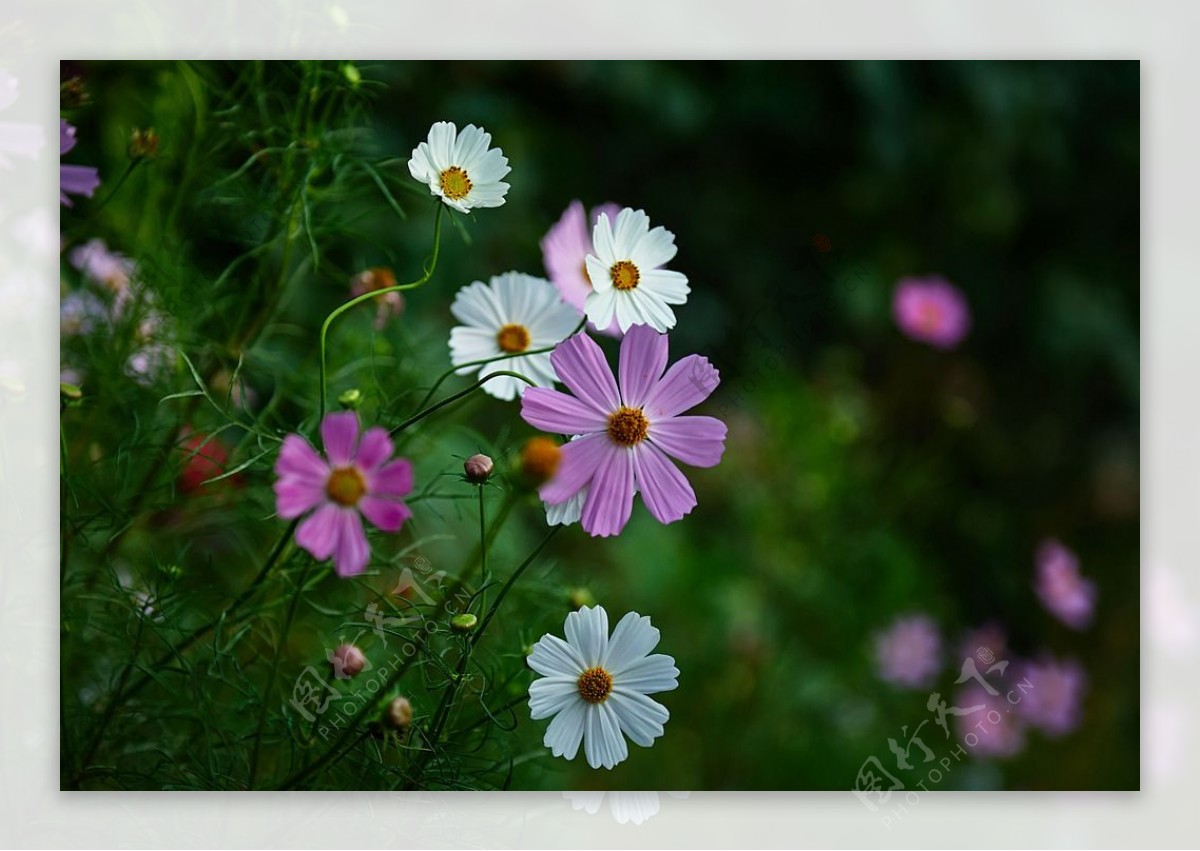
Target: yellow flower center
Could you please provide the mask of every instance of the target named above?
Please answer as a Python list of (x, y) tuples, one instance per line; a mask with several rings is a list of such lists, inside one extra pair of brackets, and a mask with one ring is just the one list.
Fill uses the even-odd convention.
[(608, 417), (607, 432), (611, 439), (618, 444), (631, 447), (647, 437), (649, 422), (640, 408), (631, 408), (623, 406)]
[(619, 290), (624, 291), (633, 289), (637, 287), (640, 279), (638, 268), (631, 262), (627, 260), (622, 260), (614, 264), (610, 269), (610, 275), (613, 285)]
[(518, 353), (526, 351), (529, 347), (532, 338), (527, 328), (518, 324), (507, 324), (502, 327), (497, 334), (497, 343), (500, 349), (507, 353)]
[(598, 704), (604, 702), (611, 693), (613, 686), (613, 680), (611, 674), (601, 667), (597, 666), (584, 671), (580, 676), (577, 685), (580, 696), (589, 703)]
[(942, 324), (943, 318), (943, 312), (939, 304), (932, 302), (926, 302), (920, 306), (918, 317), (918, 325), (927, 333), (934, 333), (939, 329)]
[(549, 437), (541, 436), (536, 436), (529, 439), (523, 447), (521, 455), (521, 464), (522, 472), (532, 481), (537, 484), (545, 483), (555, 474), (561, 460), (562, 451), (558, 443)]
[(348, 467), (333, 470), (327, 482), (326, 491), (329, 498), (338, 504), (349, 507), (356, 505), (365, 492), (366, 488), (365, 482), (361, 474), (356, 468)]
[(473, 185), (466, 171), (458, 166), (452, 166), (440, 173), (440, 185), (444, 196), (452, 200), (460, 200), (469, 194)]

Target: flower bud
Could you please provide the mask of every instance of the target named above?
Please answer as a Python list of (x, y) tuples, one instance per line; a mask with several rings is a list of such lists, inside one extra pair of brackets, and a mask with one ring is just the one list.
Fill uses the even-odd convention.
[(360, 649), (352, 644), (342, 644), (330, 654), (330, 661), (333, 671), (334, 677), (338, 679), (349, 679), (362, 672), (366, 665), (366, 657)]
[(82, 389), (76, 385), (63, 382), (60, 385), (60, 393), (63, 403), (67, 405), (76, 405), (82, 400)]
[(413, 710), (410, 701), (402, 696), (397, 696), (391, 700), (385, 710), (383, 717), (383, 722), (386, 727), (399, 731), (406, 731), (411, 724), (413, 717)]
[(594, 606), (596, 601), (590, 590), (584, 587), (571, 588), (568, 594), (568, 600), (572, 610), (577, 611), (582, 608), (588, 606)]
[(475, 484), (483, 484), (489, 479), (494, 467), (493, 461), (489, 456), (482, 454), (475, 454), (467, 459), (464, 464), (464, 470), (467, 480)]
[(477, 623), (477, 618), (474, 614), (468, 613), (464, 613), (455, 616), (450, 620), (452, 632), (463, 634), (469, 633), (474, 630)]
[(360, 407), (362, 400), (362, 395), (360, 390), (356, 388), (352, 388), (339, 395), (338, 401), (342, 408), (346, 410), (356, 410)]
[(152, 127), (146, 130), (135, 128), (131, 135), (128, 152), (131, 159), (150, 159), (156, 157), (158, 152), (159, 138)]
[(549, 480), (557, 470), (561, 459), (562, 451), (560, 445), (554, 440), (545, 436), (535, 436), (526, 442), (521, 452), (520, 465), (522, 474), (531, 485), (538, 486)]

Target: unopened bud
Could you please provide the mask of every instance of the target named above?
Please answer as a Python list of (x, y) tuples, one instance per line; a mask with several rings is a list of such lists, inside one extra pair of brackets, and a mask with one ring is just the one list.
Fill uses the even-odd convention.
[(596, 601), (589, 589), (583, 587), (571, 588), (568, 594), (568, 600), (572, 610), (578, 611), (581, 608), (595, 605)]
[(464, 613), (454, 616), (451, 620), (451, 628), (453, 632), (464, 634), (469, 633), (474, 630), (477, 623), (477, 618), (474, 614), (468, 613)]
[(464, 470), (467, 480), (475, 484), (483, 484), (489, 479), (494, 467), (493, 461), (488, 455), (476, 454), (467, 459), (464, 463)]
[(526, 442), (521, 452), (520, 465), (523, 476), (532, 486), (538, 486), (549, 480), (557, 470), (561, 459), (562, 451), (560, 445), (554, 440), (545, 436), (535, 436)]
[(362, 651), (353, 644), (343, 644), (334, 650), (330, 656), (330, 662), (336, 679), (349, 679), (362, 672), (366, 665), (367, 660)]
[(81, 388), (73, 384), (62, 382), (60, 385), (60, 394), (64, 403), (69, 405), (78, 403), (82, 398), (82, 392)]
[(413, 710), (410, 701), (401, 695), (391, 700), (384, 712), (383, 721), (384, 725), (394, 730), (403, 731), (410, 727), (413, 717)]
[(135, 128), (132, 132), (128, 150), (131, 159), (144, 159), (157, 157), (159, 142), (159, 138), (153, 128), (145, 129)]
[(361, 73), (355, 65), (347, 62), (342, 65), (341, 70), (344, 77), (352, 87), (356, 87), (361, 83), (362, 77)]
[(356, 388), (352, 388), (339, 395), (338, 401), (344, 410), (356, 410), (360, 407), (362, 400), (362, 396), (361, 391)]

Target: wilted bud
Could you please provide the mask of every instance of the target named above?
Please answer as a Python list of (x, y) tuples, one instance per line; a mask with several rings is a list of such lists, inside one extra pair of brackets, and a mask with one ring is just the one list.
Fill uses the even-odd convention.
[(489, 456), (482, 454), (475, 454), (467, 459), (464, 463), (464, 470), (467, 480), (475, 484), (483, 484), (489, 479), (494, 467), (493, 461)]
[(553, 439), (543, 436), (535, 436), (526, 442), (521, 452), (520, 465), (522, 474), (531, 485), (538, 486), (549, 480), (555, 473), (561, 460), (562, 451), (560, 445)]
[(334, 677), (338, 679), (350, 679), (363, 671), (366, 665), (367, 661), (365, 656), (359, 648), (352, 644), (342, 644), (331, 653), (329, 660), (332, 667)]
[(582, 607), (595, 605), (596, 601), (589, 589), (583, 587), (571, 588), (568, 594), (568, 600), (572, 610), (578, 611)]
[(338, 401), (342, 408), (346, 410), (356, 410), (360, 407), (362, 400), (362, 392), (355, 387), (344, 392), (338, 397)]
[(461, 634), (467, 634), (474, 630), (477, 623), (477, 618), (474, 614), (468, 613), (465, 613), (454, 616), (450, 621), (452, 631)]
[(145, 130), (135, 128), (132, 133), (128, 150), (130, 158), (135, 159), (154, 158), (158, 152), (159, 138), (152, 127)]
[(65, 109), (74, 109), (87, 104), (90, 100), (90, 94), (86, 91), (82, 78), (76, 74), (60, 84), (60, 108)]
[(412, 706), (408, 699), (402, 696), (398, 696), (391, 700), (385, 710), (383, 717), (383, 722), (385, 726), (398, 731), (406, 731), (411, 724), (413, 717), (413, 711)]

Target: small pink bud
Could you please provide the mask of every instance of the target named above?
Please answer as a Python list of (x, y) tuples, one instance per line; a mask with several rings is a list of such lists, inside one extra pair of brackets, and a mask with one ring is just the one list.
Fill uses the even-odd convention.
[(492, 473), (494, 466), (493, 460), (488, 456), (481, 454), (476, 454), (467, 459), (464, 465), (464, 471), (468, 481), (478, 485), (486, 482)]
[(365, 668), (367, 660), (361, 650), (352, 644), (342, 644), (330, 656), (330, 661), (333, 671), (334, 677), (338, 679), (348, 679), (357, 675)]
[(393, 730), (406, 731), (413, 719), (413, 709), (409, 700), (402, 696), (397, 696), (389, 703), (384, 713), (384, 723)]

